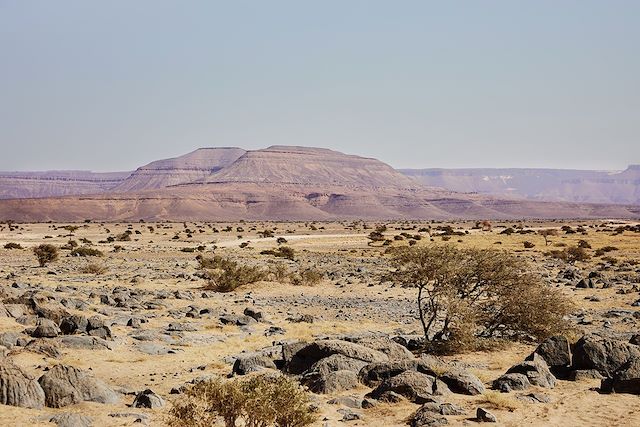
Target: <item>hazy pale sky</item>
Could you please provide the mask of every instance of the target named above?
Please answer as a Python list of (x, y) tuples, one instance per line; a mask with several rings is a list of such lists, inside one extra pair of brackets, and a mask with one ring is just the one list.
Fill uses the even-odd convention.
[(238, 146), (250, 149), (276, 144), (319, 146), (381, 159), (396, 167), (536, 167), (622, 169), (629, 163), (640, 163), (640, 1), (599, 0), (461, 1), (356, 0), (182, 1), (0, 0), (0, 170), (90, 169), (95, 170), (129, 170), (156, 159), (176, 156), (204, 146)]

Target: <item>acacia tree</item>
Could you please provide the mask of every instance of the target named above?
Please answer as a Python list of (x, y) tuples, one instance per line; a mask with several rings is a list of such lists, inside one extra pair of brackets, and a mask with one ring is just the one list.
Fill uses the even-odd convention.
[(566, 322), (562, 319), (569, 312), (570, 304), (560, 292), (545, 285), (530, 269), (524, 261), (503, 251), (472, 249), (458, 249), (450, 245), (399, 249), (392, 261), (396, 268), (391, 278), (400, 285), (418, 288), (417, 297), (418, 310), (426, 342), (432, 350), (455, 351), (473, 348), (481, 338), (503, 338), (516, 339), (525, 337), (542, 339), (566, 329)]
[(538, 231), (538, 234), (542, 236), (543, 237), (545, 242), (545, 246), (548, 246), (549, 242), (549, 237), (554, 236), (558, 236), (558, 230), (554, 229), (544, 229)]

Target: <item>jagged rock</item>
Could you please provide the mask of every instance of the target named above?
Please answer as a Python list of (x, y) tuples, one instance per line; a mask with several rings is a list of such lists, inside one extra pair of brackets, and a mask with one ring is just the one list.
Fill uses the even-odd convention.
[(573, 364), (572, 368), (575, 370), (582, 370), (595, 369), (601, 372), (605, 377), (609, 377), (617, 370), (630, 360), (640, 356), (640, 347), (634, 345), (627, 342), (602, 337), (595, 335), (585, 335), (575, 345), (573, 351)]
[(111, 349), (109, 343), (105, 340), (98, 337), (85, 336), (73, 335), (67, 336), (62, 336), (57, 339), (57, 342), (62, 346), (68, 348), (82, 349), (93, 350), (98, 350)]
[(548, 396), (541, 393), (531, 393), (527, 394), (523, 394), (516, 397), (518, 400), (529, 403), (547, 403), (551, 402), (551, 398)]
[(403, 372), (411, 370), (416, 371), (418, 363), (417, 360), (395, 360), (397, 361), (384, 362), (367, 364), (359, 372), (358, 377), (360, 382), (370, 387), (375, 387), (382, 381), (397, 375)]
[(336, 411), (342, 415), (343, 415), (341, 421), (345, 422), (357, 420), (361, 419), (361, 415), (358, 413), (350, 409), (346, 408), (341, 408), (343, 409), (338, 409), (338, 411)]
[(535, 354), (532, 361), (525, 361), (519, 364), (512, 366), (507, 372), (507, 374), (513, 373), (517, 373), (526, 375), (530, 383), (534, 385), (546, 388), (553, 388), (556, 384), (556, 379), (550, 371), (543, 359), (536, 355)]
[(92, 377), (89, 373), (67, 365), (57, 365), (41, 376), (38, 381), (44, 392), (46, 406), (57, 408), (85, 401), (90, 401), (102, 403), (116, 403), (119, 399), (117, 394), (105, 384), (101, 381)]
[(448, 371), (438, 377), (438, 378), (445, 383), (452, 392), (457, 393), (471, 395), (476, 395), (484, 393), (485, 389), (483, 384), (475, 375), (463, 370), (451, 370), (453, 371)]
[(44, 318), (40, 318), (37, 322), (35, 330), (31, 334), (32, 337), (37, 338), (54, 338), (58, 336), (60, 332), (58, 325), (54, 321)]
[(60, 329), (62, 333), (66, 335), (70, 335), (76, 333), (82, 333), (87, 331), (88, 321), (86, 317), (79, 315), (73, 315), (68, 317), (63, 318), (60, 324)]
[(252, 372), (256, 372), (267, 368), (272, 369), (276, 369), (276, 366), (273, 360), (263, 354), (257, 353), (239, 355), (235, 361), (232, 370), (233, 374), (241, 375), (245, 375)]
[(482, 408), (477, 408), (476, 414), (476, 418), (478, 422), (490, 422), (494, 423), (498, 421), (495, 415), (488, 411)]
[(262, 312), (250, 307), (248, 307), (244, 309), (243, 314), (252, 318), (258, 322), (261, 322), (265, 320), (265, 316), (264, 316), (263, 312)]
[(356, 372), (345, 370), (337, 370), (339, 371), (320, 372), (303, 375), (302, 379), (302, 383), (308, 387), (311, 391), (316, 393), (327, 394), (339, 392), (357, 387), (358, 383)]
[(335, 354), (340, 354), (353, 359), (357, 359), (366, 362), (381, 362), (388, 361), (388, 357), (383, 353), (358, 344), (340, 340), (320, 340), (304, 345), (291, 354), (287, 355), (287, 351), (283, 345), (283, 356), (285, 356), (285, 368), (287, 372), (294, 374), (299, 374), (310, 369), (312, 365), (320, 360)]
[(60, 357), (61, 353), (56, 342), (52, 340), (39, 338), (30, 341), (23, 347), (27, 350), (36, 353), (42, 354), (49, 357), (56, 358)]
[(440, 405), (436, 403), (425, 403), (409, 418), (409, 425), (412, 427), (435, 427), (447, 425), (449, 421), (440, 414)]
[(430, 401), (433, 394), (434, 386), (436, 380), (434, 377), (414, 371), (407, 371), (388, 379), (382, 381), (371, 393), (366, 396), (377, 399), (384, 393), (389, 391), (397, 393), (405, 397), (415, 403), (425, 403)]
[(611, 377), (603, 379), (601, 385), (601, 391), (605, 392), (626, 393), (640, 395), (640, 357), (636, 357), (631, 359), (613, 373)]
[(45, 402), (45, 395), (39, 383), (34, 379), (30, 377), (8, 359), (2, 358), (0, 361), (0, 404), (38, 409), (43, 407)]
[(147, 389), (137, 394), (132, 404), (132, 407), (139, 408), (147, 408), (154, 409), (162, 407), (165, 403), (163, 399), (158, 395), (150, 389)]
[(327, 401), (328, 404), (345, 406), (350, 408), (359, 409), (363, 408), (363, 399), (355, 396), (341, 396), (334, 398)]
[(18, 344), (18, 341), (22, 334), (21, 334), (17, 332), (5, 332), (0, 334), (0, 345), (1, 345), (9, 349), (10, 349)]
[[(540, 344), (533, 353), (540, 356), (546, 363), (552, 373), (558, 377), (565, 378), (568, 374), (570, 366), (572, 362), (570, 347), (567, 337), (562, 336), (552, 336)], [(533, 354), (526, 358), (526, 360), (533, 360)]]
[(390, 361), (397, 360), (407, 360), (414, 359), (413, 354), (405, 347), (386, 337), (367, 337), (355, 341), (359, 344), (364, 346), (381, 352), (387, 355)]
[(368, 363), (361, 360), (350, 358), (340, 354), (334, 354), (330, 356), (322, 359), (315, 363), (306, 373), (325, 373), (342, 370), (346, 370), (351, 371), (357, 374)]
[(220, 317), (219, 319), (222, 324), (228, 324), (240, 326), (245, 326), (257, 323), (255, 319), (249, 316), (243, 315), (228, 314)]
[(53, 416), (48, 420), (53, 423), (58, 427), (91, 427), (93, 424), (93, 418), (77, 413), (64, 413)]
[(503, 375), (497, 379), (493, 383), (493, 388), (502, 392), (510, 392), (513, 390), (523, 390), (529, 388), (531, 384), (526, 374), (518, 373), (509, 373)]
[(571, 371), (569, 376), (569, 380), (576, 381), (581, 381), (597, 379), (604, 379), (603, 375), (598, 370), (594, 369), (588, 370), (577, 370)]

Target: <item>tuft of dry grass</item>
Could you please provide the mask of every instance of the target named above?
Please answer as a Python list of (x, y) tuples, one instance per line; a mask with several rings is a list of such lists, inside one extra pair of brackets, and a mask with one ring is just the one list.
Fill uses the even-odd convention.
[(478, 404), (483, 404), (495, 409), (514, 410), (519, 408), (523, 405), (518, 401), (511, 394), (488, 390), (484, 393), (479, 396)]
[(107, 272), (107, 268), (103, 265), (101, 265), (97, 263), (89, 263), (80, 269), (80, 272), (84, 274), (88, 274), (101, 275), (106, 273)]

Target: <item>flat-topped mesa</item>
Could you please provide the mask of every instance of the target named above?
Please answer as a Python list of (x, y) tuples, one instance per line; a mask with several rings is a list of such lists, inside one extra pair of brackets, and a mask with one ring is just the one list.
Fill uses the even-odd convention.
[(234, 162), (246, 152), (244, 149), (233, 147), (216, 147), (214, 148), (201, 148), (179, 157), (155, 161), (139, 168), (113, 190), (119, 192), (164, 188), (169, 186), (194, 182), (202, 179)]
[(267, 183), (313, 185), (331, 185), (366, 188), (388, 187), (393, 188), (414, 188), (422, 186), (412, 179), (403, 175), (379, 160), (346, 154), (327, 149), (292, 146), (272, 146), (263, 150), (248, 151), (231, 165), (207, 177), (204, 181), (210, 183), (227, 183), (231, 182), (246, 183)]

